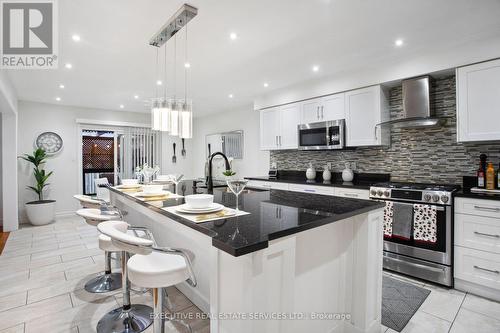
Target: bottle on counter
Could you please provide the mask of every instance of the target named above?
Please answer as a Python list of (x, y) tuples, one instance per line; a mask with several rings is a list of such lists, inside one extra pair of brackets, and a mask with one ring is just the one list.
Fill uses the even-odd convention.
[(489, 162), (487, 167), (486, 174), (486, 189), (490, 190), (494, 190), (495, 188), (495, 170), (492, 162)]
[(479, 167), (477, 171), (477, 187), (480, 188), (484, 188), (485, 186), (485, 170), (484, 170), (481, 162), (480, 161)]
[(499, 168), (497, 169), (496, 180), (496, 188), (499, 189), (500, 189), (500, 162), (499, 164)]

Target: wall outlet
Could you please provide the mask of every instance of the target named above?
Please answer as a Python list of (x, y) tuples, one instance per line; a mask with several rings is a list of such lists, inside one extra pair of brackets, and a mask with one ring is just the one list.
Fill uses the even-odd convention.
[(277, 169), (277, 163), (276, 162), (272, 162), (271, 164), (271, 168), (273, 169)]
[(330, 162), (327, 163), (327, 167), (330, 171), (332, 167), (332, 163)]

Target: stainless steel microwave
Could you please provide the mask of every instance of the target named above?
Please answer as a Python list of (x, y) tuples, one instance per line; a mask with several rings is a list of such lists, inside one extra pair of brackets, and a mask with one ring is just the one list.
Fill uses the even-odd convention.
[(345, 119), (331, 121), (319, 122), (298, 125), (298, 134), (299, 150), (324, 150), (343, 149), (345, 145)]

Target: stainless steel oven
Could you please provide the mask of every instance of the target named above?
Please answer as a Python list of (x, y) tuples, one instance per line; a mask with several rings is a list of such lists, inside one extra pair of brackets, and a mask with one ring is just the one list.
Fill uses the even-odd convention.
[(395, 183), (376, 184), (370, 191), (370, 197), (377, 200), (398, 202), (404, 205), (420, 204), (423, 208), (432, 206), (436, 207), (436, 239), (435, 243), (417, 241), (411, 236), (409, 240), (392, 237), (384, 237), (384, 254), (383, 267), (387, 269), (451, 287), (453, 283), (453, 265), (452, 246), (453, 242), (452, 213), (453, 193), (457, 188), (453, 186), (439, 185)]
[(345, 144), (345, 119), (337, 120), (298, 125), (298, 134), (299, 150), (324, 150), (343, 149)]

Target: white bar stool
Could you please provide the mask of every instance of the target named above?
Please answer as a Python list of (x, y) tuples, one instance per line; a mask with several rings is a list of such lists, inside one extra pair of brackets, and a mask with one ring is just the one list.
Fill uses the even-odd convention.
[[(99, 242), (99, 248), (105, 252), (105, 267), (104, 274), (97, 276), (86, 283), (84, 287), (87, 292), (94, 293), (103, 293), (113, 291), (122, 287), (122, 273), (112, 273), (111, 264), (111, 252), (119, 253), (121, 250), (112, 244), (111, 238), (105, 235), (101, 234), (98, 236)], [(120, 219), (121, 214), (110, 215), (102, 214), (100, 209), (92, 208), (84, 208), (77, 211), (76, 214), (84, 218), (87, 224), (97, 227), (99, 223), (115, 219)]]
[[(153, 333), (165, 333), (165, 316), (163, 313), (163, 305), (166, 300), (167, 295), (164, 291), (165, 288), (187, 281), (191, 286), (195, 287), (197, 283), (194, 275), (189, 257), (183, 250), (178, 249), (157, 247), (152, 234), (146, 229), (150, 239), (146, 240), (126, 233), (129, 228), (128, 222), (120, 221), (107, 221), (98, 225), (99, 231), (112, 238), (112, 243), (123, 250), (128, 252), (135, 253), (128, 261), (126, 265), (127, 270), (122, 269), (134, 285), (152, 289), (153, 297), (154, 314), (153, 319)], [(191, 331), (190, 326), (180, 322), (184, 325)]]
[(92, 197), (85, 195), (78, 194), (73, 196), (75, 199), (79, 201), (80, 205), (84, 208), (99, 208), (102, 202), (102, 201), (97, 199), (93, 199)]

